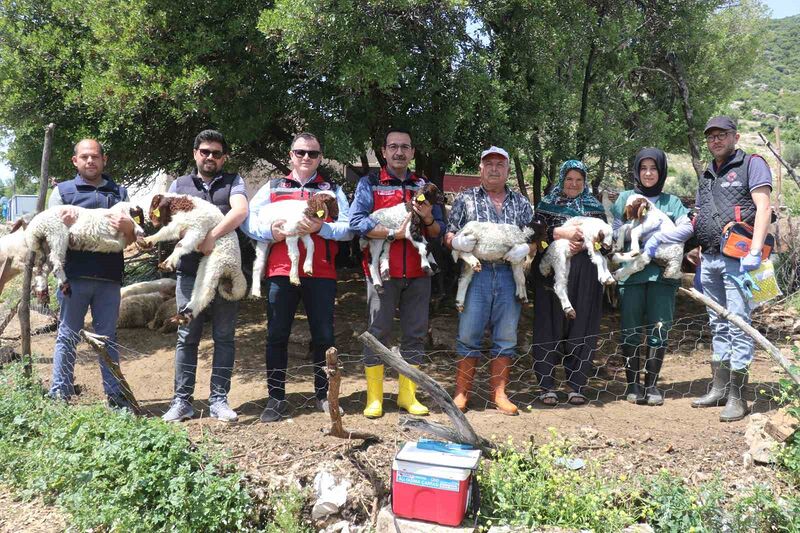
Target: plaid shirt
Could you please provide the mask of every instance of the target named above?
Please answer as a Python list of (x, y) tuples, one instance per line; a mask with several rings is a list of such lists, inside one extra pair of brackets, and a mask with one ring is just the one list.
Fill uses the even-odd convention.
[(448, 232), (456, 233), (467, 223), (471, 221), (488, 222), (510, 224), (521, 226), (528, 224), (533, 219), (533, 209), (529, 201), (521, 194), (511, 190), (506, 186), (506, 197), (503, 203), (501, 214), (497, 213), (491, 200), (481, 185), (480, 186), (465, 190), (456, 197), (449, 216)]

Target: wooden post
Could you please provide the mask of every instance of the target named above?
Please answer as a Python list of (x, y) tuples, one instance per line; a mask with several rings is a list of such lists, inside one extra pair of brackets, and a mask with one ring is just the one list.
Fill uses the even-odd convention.
[(348, 439), (356, 439), (376, 441), (380, 441), (380, 438), (372, 434), (361, 432), (351, 432), (344, 429), (339, 408), (339, 403), (338, 399), (339, 395), (341, 379), (340, 369), (338, 363), (338, 351), (335, 347), (331, 347), (326, 352), (326, 372), (329, 382), (328, 395), (329, 409), (332, 426), (328, 434), (339, 438)]
[(788, 375), (796, 384), (800, 385), (800, 373), (794, 372), (791, 364), (777, 347), (771, 343), (753, 327), (745, 322), (739, 317), (733, 314), (709, 297), (699, 292), (693, 288), (688, 290), (681, 287), (678, 289), (683, 293), (711, 308), (723, 318), (729, 321), (751, 337), (766, 350), (775, 361), (785, 370)]
[[(24, 365), (26, 375), (30, 376), (32, 372), (31, 356), (30, 301), (31, 285), (34, 257), (34, 253), (29, 253), (26, 262), (23, 279), (21, 304), (18, 312), (21, 331), (21, 350), (23, 357), (26, 357)], [(41, 164), (39, 189), (36, 212), (41, 212), (44, 208), (45, 200), (49, 182), (49, 162), (55, 125), (51, 122), (45, 129), (45, 134)]]
[[(426, 391), (436, 404), (446, 413), (453, 423), (454, 429), (447, 433), (445, 438), (452, 441), (470, 445), (487, 453), (494, 447), (491, 442), (479, 436), (472, 427), (462, 412), (456, 407), (448, 393), (431, 377), (407, 363), (399, 354), (390, 350), (379, 341), (370, 333), (366, 331), (359, 336), (360, 341), (378, 355), (385, 364), (390, 366), (416, 383), (418, 387)], [(419, 419), (413, 423), (413, 428), (441, 437), (445, 436), (442, 430), (448, 428)]]
[(80, 332), (81, 337), (95, 350), (107, 366), (114, 377), (121, 385), (122, 394), (131, 406), (135, 415), (141, 415), (141, 409), (127, 381), (124, 376), (118, 363), (112, 359), (108, 353), (106, 343), (109, 337), (94, 334), (81, 329)]
[[(783, 203), (782, 198), (782, 166), (779, 161), (777, 168), (776, 183), (775, 193), (776, 191), (776, 199), (778, 208), (782, 207)], [(780, 128), (779, 126), (775, 128), (776, 140), (776, 148), (777, 154), (779, 157), (782, 153), (782, 148), (780, 134)]]

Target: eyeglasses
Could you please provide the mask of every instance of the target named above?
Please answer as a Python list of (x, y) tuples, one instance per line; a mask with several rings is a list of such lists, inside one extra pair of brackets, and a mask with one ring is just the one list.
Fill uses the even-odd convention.
[(321, 151), (317, 150), (311, 150), (295, 149), (291, 151), (295, 156), (301, 159), (307, 155), (311, 159), (317, 159), (321, 155)]
[(225, 155), (223, 151), (215, 150), (210, 150), (202, 148), (198, 150), (202, 157), (206, 158), (210, 156), (217, 160), (221, 158)]
[(386, 148), (388, 151), (395, 152), (399, 150), (406, 152), (406, 151), (410, 151), (413, 147), (409, 144), (393, 144), (386, 145)]
[(724, 132), (716, 134), (707, 135), (705, 138), (708, 143), (710, 143), (716, 141), (722, 141), (726, 139), (732, 132), (728, 131), (724, 131)]

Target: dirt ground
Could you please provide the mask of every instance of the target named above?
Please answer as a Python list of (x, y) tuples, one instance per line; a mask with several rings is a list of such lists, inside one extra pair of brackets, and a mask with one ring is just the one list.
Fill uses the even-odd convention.
[[(777, 491), (784, 490), (774, 467), (746, 464), (742, 458), (747, 446), (743, 437), (749, 420), (725, 424), (718, 422), (719, 409), (691, 409), (690, 400), (704, 393), (709, 382), (709, 337), (705, 310), (684, 296), (679, 296), (670, 347), (659, 384), (668, 398), (662, 407), (633, 406), (621, 399), (625, 379), (617, 349), (618, 316), (610, 309), (605, 315), (595, 360), (600, 370), (591, 381), (589, 405), (546, 407), (533, 401), (537, 392), (529, 354), (517, 362), (509, 389), (513, 400), (522, 407), (520, 416), (508, 418), (488, 405), (487, 367), (479, 368), (477, 388), (466, 416), (478, 433), (504, 442), (510, 436), (518, 444), (531, 439), (539, 443), (550, 439), (549, 428), (575, 441), (575, 456), (597, 460), (603, 470), (612, 475), (653, 474), (664, 468), (696, 484), (719, 475), (731, 491), (760, 482), (772, 483)], [(355, 496), (345, 516), (366, 518), (374, 512), (373, 499), (387, 491), (391, 460), (402, 441), (421, 436), (398, 427), (399, 413), (395, 404), (397, 380), (390, 372), (386, 382), (385, 417), (371, 421), (360, 415), (366, 396), (357, 335), (366, 328), (365, 288), (361, 276), (351, 270), (340, 274), (336, 313), (336, 338), (344, 371), (340, 398), (345, 428), (373, 433), (382, 440), (369, 446), (324, 435), (331, 420), (314, 409), (312, 371), (307, 355), (308, 331), (302, 308), (298, 313), (290, 343), (290, 364), (287, 392), (292, 417), (275, 424), (260, 424), (258, 417), (266, 402), (264, 351), (266, 318), (264, 300), (247, 300), (242, 302), (236, 340), (236, 364), (229, 402), (240, 415), (240, 423), (225, 425), (207, 417), (207, 399), (212, 349), (209, 324), (201, 343), (195, 406), (198, 416), (185, 424), (193, 437), (226, 451), (245, 470), (253, 481), (269, 484), (309, 483), (323, 466), (352, 480)], [(168, 408), (173, 390), (175, 334), (158, 334), (146, 329), (123, 329), (118, 334), (123, 371), (148, 416), (159, 416)], [(431, 317), (430, 350), (425, 370), (452, 392), (455, 371), (453, 346), (459, 317), (450, 304), (440, 304)], [(770, 399), (782, 372), (763, 351), (758, 351), (752, 372), (750, 397), (755, 412), (767, 412), (777, 407)], [(103, 397), (96, 358), (87, 346), (81, 344), (75, 381), (83, 386), (80, 402)], [(39, 356), (37, 367), (44, 382), (49, 382), (55, 333), (34, 336), (33, 349)], [(529, 350), (533, 325), (532, 309), (525, 307), (519, 330), (522, 350)], [(432, 420), (448, 424), (447, 417), (430, 402)], [(774, 343), (784, 338), (779, 331), (769, 334)], [(13, 335), (11, 326), (5, 335)]]

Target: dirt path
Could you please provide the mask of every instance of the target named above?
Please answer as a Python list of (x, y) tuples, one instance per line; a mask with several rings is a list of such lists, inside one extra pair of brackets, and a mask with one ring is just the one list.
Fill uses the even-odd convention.
[(0, 486), (0, 533), (16, 533), (20, 532), (31, 533), (47, 533), (64, 531), (66, 527), (66, 518), (63, 513), (53, 506), (46, 505), (39, 499), (28, 501), (18, 501), (7, 487)]

